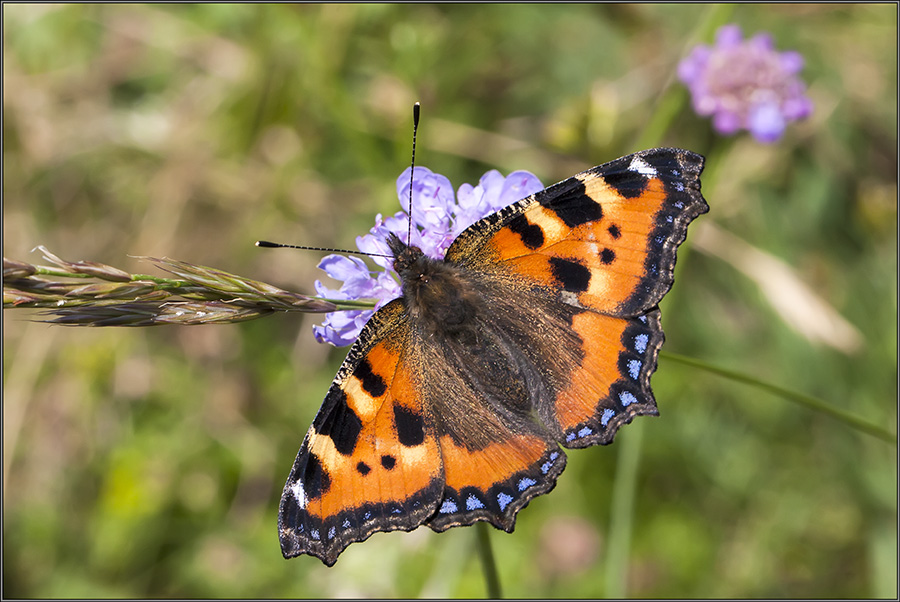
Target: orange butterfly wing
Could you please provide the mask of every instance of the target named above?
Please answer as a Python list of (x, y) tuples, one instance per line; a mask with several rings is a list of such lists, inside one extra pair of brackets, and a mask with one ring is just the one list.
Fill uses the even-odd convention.
[(540, 191), (481, 220), (462, 233), (449, 248), (445, 259), (470, 269), (504, 273), (534, 283), (561, 304), (578, 310), (571, 323), (582, 344), (582, 361), (576, 365), (550, 405), (541, 412), (547, 422), (555, 424), (557, 437), (568, 448), (610, 443), (618, 427), (640, 414), (658, 414), (649, 382), (664, 338), (656, 305), (671, 287), (677, 247), (685, 240), (688, 223), (709, 209), (700, 192), (699, 176), (703, 168), (703, 156), (680, 149), (660, 148), (636, 153), (596, 167)]
[(638, 315), (655, 306), (672, 286), (677, 247), (685, 240), (688, 223), (709, 209), (700, 192), (699, 176), (703, 168), (703, 156), (682, 149), (658, 148), (629, 155), (578, 174), (498, 211), (474, 224), (457, 238), (448, 250), (445, 260), (480, 269), (497, 264), (540, 283), (557, 287), (566, 294), (566, 302), (606, 314), (627, 317)]
[(398, 299), (386, 305), (371, 318), (350, 350), (301, 446), (283, 493), (279, 516), (279, 531), (283, 554), (287, 558), (305, 553), (317, 556), (330, 567), (349, 543), (366, 540), (373, 532), (415, 528), (436, 510), (444, 482), (437, 441), (428, 415), (423, 412), (403, 361), (403, 344), (408, 336), (409, 324), (404, 320), (402, 302)]
[[(552, 489), (566, 462), (558, 443), (572, 448), (611, 442), (617, 428), (637, 415), (657, 413), (649, 381), (663, 337), (656, 304), (671, 286), (676, 251), (691, 220), (708, 209), (698, 190), (702, 156), (675, 149), (655, 149), (625, 157), (575, 176), (480, 220), (457, 238), (432, 276), (446, 276), (423, 290), (434, 298), (424, 304), (406, 297), (390, 302), (370, 319), (342, 365), (302, 445), (284, 489), (278, 520), (284, 557), (311, 553), (331, 566), (345, 547), (378, 531), (410, 530), (424, 523), (438, 531), (483, 520), (512, 532), (516, 513), (534, 497)], [(466, 317), (453, 333), (445, 332), (444, 324), (422, 316), (422, 309)], [(472, 297), (470, 309), (458, 307)]]
[[(483, 519), (511, 532), (517, 511), (535, 495), (551, 490), (566, 460), (554, 441), (520, 421), (510, 424), (485, 407), (470, 407), (463, 416), (448, 418), (455, 411), (434, 397), (441, 394), (421, 383), (447, 382), (447, 372), (440, 362), (422, 362), (411, 339), (410, 325), (400, 299), (393, 301), (374, 314), (350, 350), (300, 448), (282, 495), (279, 517), (279, 533), (283, 554), (287, 559), (304, 553), (315, 555), (330, 567), (349, 544), (366, 539), (376, 531), (411, 530), (424, 523), (437, 531)], [(436, 420), (435, 409), (445, 414)]]

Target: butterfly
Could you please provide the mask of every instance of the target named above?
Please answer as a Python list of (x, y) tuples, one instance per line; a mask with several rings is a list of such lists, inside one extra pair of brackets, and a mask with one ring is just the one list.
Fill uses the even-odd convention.
[(552, 491), (566, 464), (564, 449), (611, 443), (617, 430), (636, 416), (659, 414), (649, 381), (664, 337), (657, 305), (672, 285), (677, 247), (685, 240), (688, 224), (709, 209), (699, 189), (704, 157), (684, 149), (658, 148), (632, 154), (583, 172), (514, 203), (474, 223), (453, 241), (443, 260), (434, 260), (392, 233), (387, 241), (404, 292), (372, 315), (344, 360), (301, 446), (283, 491), (278, 520), (281, 548), (286, 559), (307, 553), (332, 566), (346, 547), (381, 531), (412, 530), (424, 524), (438, 532), (483, 520), (512, 533), (517, 513), (534, 497)]

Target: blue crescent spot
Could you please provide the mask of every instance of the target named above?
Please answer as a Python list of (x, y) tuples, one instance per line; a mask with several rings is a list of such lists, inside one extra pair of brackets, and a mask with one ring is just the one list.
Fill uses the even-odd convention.
[(446, 514), (457, 512), (458, 508), (455, 502), (450, 499), (446, 499), (439, 510), (439, 513)]
[(342, 527), (345, 529), (350, 528), (351, 524), (349, 520), (347, 519), (345, 519), (342, 524)]
[[(559, 452), (554, 451), (550, 455), (548, 461), (541, 466), (541, 470), (543, 474), (547, 474), (555, 462), (555, 461), (559, 456)], [(572, 440), (567, 437), (567, 441)]]
[(593, 430), (589, 427), (583, 427), (583, 428), (579, 430), (577, 434), (579, 438), (583, 438), (588, 436), (592, 434)]
[(471, 511), (476, 509), (485, 508), (484, 504), (476, 497), (471, 493), (466, 500), (466, 506), (467, 510)]
[(310, 533), (311, 538), (315, 540), (319, 540), (320, 539), (320, 535), (318, 529), (313, 529)]
[(367, 511), (364, 516), (364, 520), (369, 520), (371, 517), (371, 512), (369, 512)]
[(637, 400), (633, 394), (627, 391), (624, 391), (619, 394), (620, 401), (624, 407), (626, 407), (631, 404), (637, 402)]
[[(674, 203), (674, 206), (679, 209), (682, 209), (684, 206), (683, 202), (679, 201), (678, 201)], [(684, 185), (679, 182), (676, 186), (677, 190), (681, 191), (685, 188), (682, 186)]]
[(402, 509), (398, 507), (397, 507), (392, 510), (393, 515), (394, 514), (400, 514), (402, 513)]
[(638, 317), (638, 320), (642, 322), (642, 323), (646, 323), (647, 322), (647, 318), (646, 315), (642, 315)]
[(639, 377), (642, 364), (640, 360), (628, 360), (628, 372), (632, 379), (637, 380)]
[(536, 484), (536, 481), (530, 478), (526, 477), (521, 479), (518, 483), (518, 490), (521, 492), (532, 486)]
[(336, 531), (335, 527), (332, 526), (329, 530), (327, 535), (328, 539), (333, 539), (335, 535)]
[(504, 511), (507, 506), (513, 501), (513, 498), (507, 494), (503, 493), (497, 495), (497, 500), (500, 507), (501, 511)]
[(608, 423), (611, 418), (615, 415), (615, 411), (608, 408), (603, 411), (601, 418), (601, 424), (605, 427)]
[(648, 335), (643, 333), (635, 336), (634, 339), (634, 347), (637, 352), (642, 354), (646, 350), (649, 339)]
[(569, 432), (566, 437), (566, 441), (569, 442), (573, 441), (576, 437), (575, 433)]

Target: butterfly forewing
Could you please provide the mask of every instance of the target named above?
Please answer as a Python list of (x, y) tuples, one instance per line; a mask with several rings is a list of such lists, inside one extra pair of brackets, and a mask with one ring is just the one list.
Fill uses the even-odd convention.
[(462, 233), (448, 250), (446, 259), (466, 265), (499, 267), (556, 289), (572, 304), (612, 315), (636, 316), (656, 305), (672, 285), (676, 248), (685, 239), (688, 223), (709, 209), (700, 193), (699, 175), (704, 164), (701, 155), (678, 149), (661, 148), (636, 153), (593, 168), (545, 189), (478, 222)]
[(279, 531), (284, 557), (291, 557), (305, 553), (316, 555), (330, 567), (348, 544), (365, 539), (377, 531), (412, 530), (435, 512), (443, 490), (442, 464), (431, 418), (423, 409), (403, 354), (403, 343), (408, 335), (408, 323), (404, 321), (402, 303), (397, 300), (383, 307), (367, 324), (342, 365), (311, 428), (305, 438), (283, 492), (279, 517)]

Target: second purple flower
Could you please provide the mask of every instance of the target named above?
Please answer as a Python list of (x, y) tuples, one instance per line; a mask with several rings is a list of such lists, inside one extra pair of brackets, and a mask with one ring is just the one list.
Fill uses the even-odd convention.
[(725, 25), (718, 30), (714, 47), (699, 44), (678, 66), (678, 76), (690, 90), (695, 111), (702, 116), (712, 116), (715, 129), (721, 134), (730, 135), (741, 129), (748, 129), (759, 142), (772, 143), (780, 138), (789, 122), (807, 117), (812, 111), (812, 103), (805, 93), (805, 84), (797, 77), (805, 62), (798, 52), (776, 52), (770, 34), (759, 33), (745, 40), (738, 25)]

